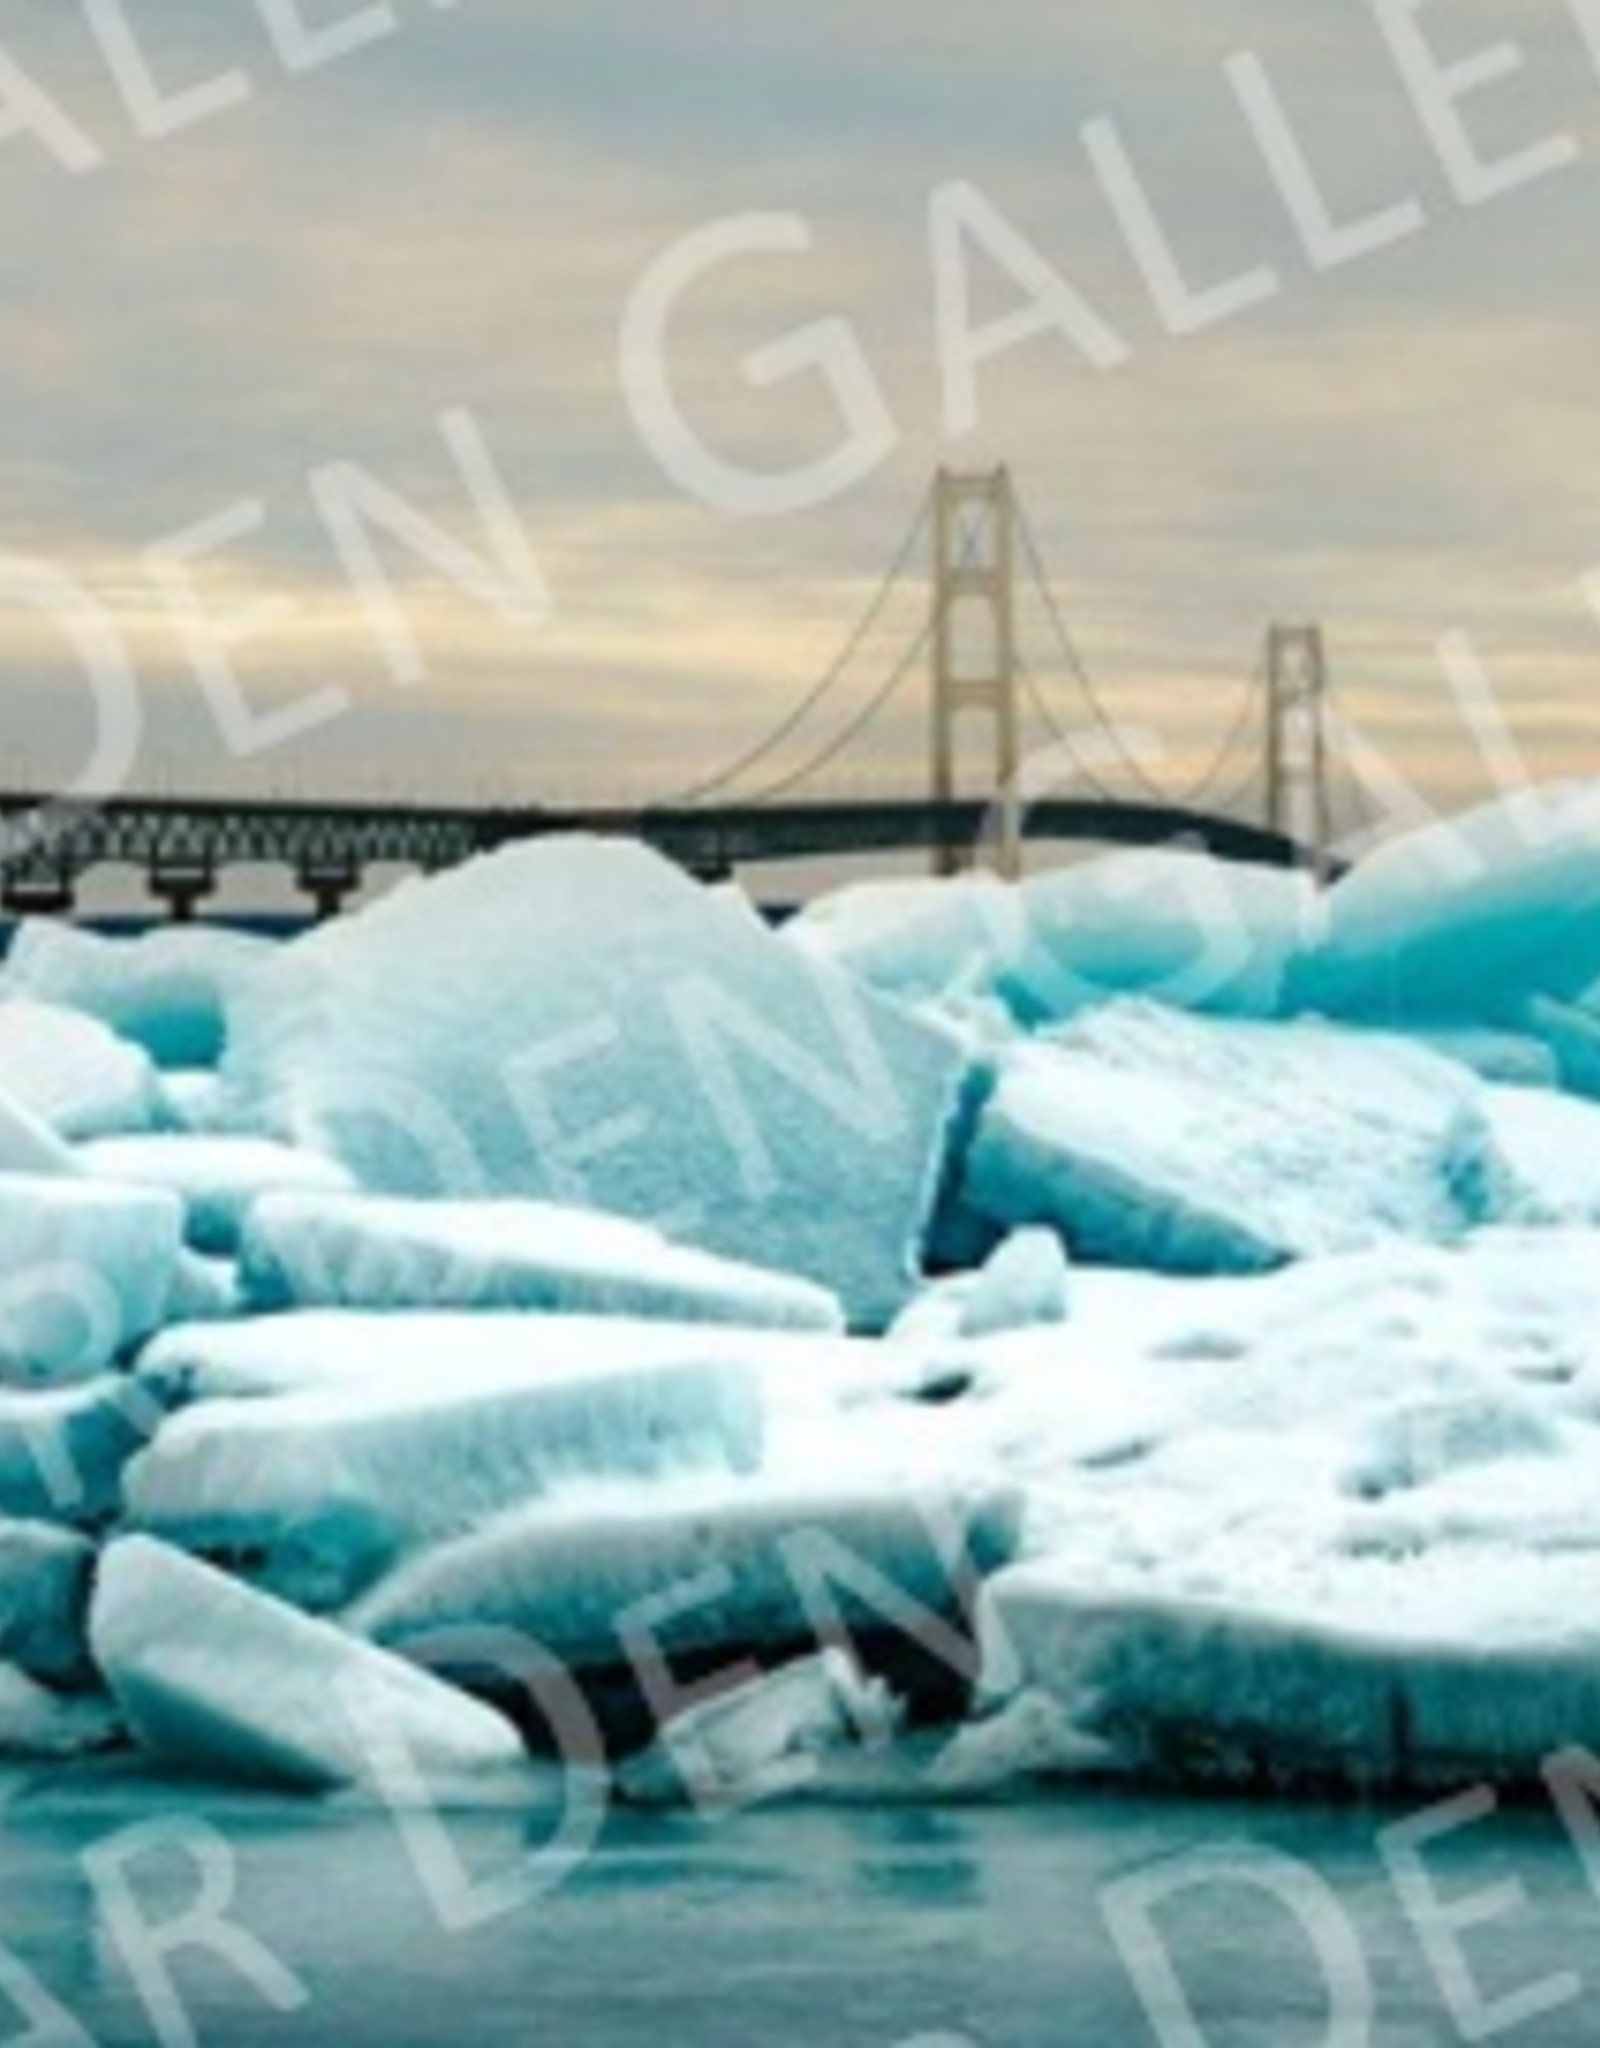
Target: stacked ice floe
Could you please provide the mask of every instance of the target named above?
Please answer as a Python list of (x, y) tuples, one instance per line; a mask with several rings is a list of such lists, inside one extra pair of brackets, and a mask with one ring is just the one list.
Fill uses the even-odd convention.
[(313, 1788), (502, 1781), (534, 1741), (582, 1760), (637, 1751), (618, 1783), (637, 1798), (852, 1780), (942, 1743), (926, 1789), (964, 1791), (1020, 1768), (1379, 1787), (1533, 1772), (1547, 1750), (1600, 1737), (1600, 1106), (1600, 806), (1581, 789), (1401, 841), (1321, 897), (1300, 877), (1226, 869), (1195, 854), (1117, 856), (1033, 878), (845, 890), (780, 932), (635, 848), (569, 839), (504, 852), (274, 951), (202, 931), (129, 943), (28, 928), (0, 988), (0, 1751), (55, 1755), (125, 1739), (179, 1763)]

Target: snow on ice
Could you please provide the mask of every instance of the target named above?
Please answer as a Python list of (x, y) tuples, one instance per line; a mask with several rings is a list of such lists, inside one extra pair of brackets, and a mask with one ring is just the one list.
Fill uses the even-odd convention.
[(11, 1098), (59, 1136), (71, 1140), (150, 1130), (161, 1114), (161, 1093), (156, 1073), (146, 1054), (88, 1016), (31, 1002), (0, 1000), (0, 1075)]
[(1059, 1716), (1061, 1768), (1276, 1786), (1415, 1789), (1487, 1775), (1518, 1780), (1562, 1742), (1600, 1742), (1595, 1548), (1600, 1532), (1600, 1408), (1587, 1392), (1600, 1360), (1600, 1237), (1585, 1233), (1492, 1232), (1453, 1250), (1391, 1249), (1229, 1283), (1082, 1276), (1075, 1319), (1044, 1354), (1038, 1332), (990, 1349), (980, 1426), (996, 1458), (1029, 1484), (1028, 1559), (990, 1582), (982, 1596), (986, 1691), (997, 1704), (1043, 1693)]
[(270, 943), (235, 932), (197, 926), (153, 931), (133, 938), (112, 938), (45, 920), (26, 920), (17, 928), (6, 957), (4, 984), (6, 993), (93, 1017), (165, 1068), (209, 1068), (220, 1060), (226, 1033), (226, 1012), (273, 953)]
[(308, 1309), (300, 1312), (169, 1329), (143, 1350), (136, 1363), (137, 1380), (166, 1408), (221, 1398), (329, 1391), (424, 1394), (487, 1387), (516, 1388), (610, 1371), (722, 1367), (748, 1378), (828, 1400), (839, 1388), (873, 1392), (876, 1381), (903, 1381), (906, 1361), (872, 1342), (789, 1331), (586, 1316), (438, 1311), (402, 1313)]
[(891, 1332), (899, 1340), (925, 1341), (943, 1338), (979, 1338), (1029, 1326), (1063, 1323), (1070, 1313), (1070, 1281), (1068, 1264), (1060, 1237), (1051, 1229), (1034, 1226), (1012, 1231), (978, 1270), (938, 1280), (904, 1311)]
[(95, 1178), (129, 1185), (170, 1189), (182, 1202), (187, 1242), (201, 1253), (224, 1258), (236, 1254), (246, 1218), (263, 1196), (281, 1191), (336, 1194), (351, 1192), (351, 1178), (336, 1162), (306, 1151), (259, 1138), (160, 1134), (99, 1141), (82, 1147), (78, 1157), (83, 1170)]
[(1476, 1087), (1465, 1071), (1408, 1042), (1313, 1025), (1278, 1026), (1191, 1018), (1144, 1003), (1120, 1001), (1007, 1053), (967, 1160), (963, 1192), (968, 1205), (1000, 1226), (1045, 1222), (1057, 1225), (1074, 1251), (1109, 1264), (1197, 1274), (1265, 1269), (1292, 1258), (1335, 1252), (1392, 1237), (1452, 1239), (1480, 1217), (1463, 1194), (1480, 1140)]
[(604, 1314), (827, 1331), (844, 1328), (843, 1308), (827, 1289), (669, 1242), (659, 1231), (628, 1219), (536, 1202), (454, 1202), (278, 1194), (259, 1203), (249, 1220), (241, 1261), (247, 1296), (257, 1308), (481, 1309)]
[(1600, 1105), (1536, 1088), (1494, 1086), (1485, 1090), (1481, 1104), (1489, 1127), (1498, 1179), (1498, 1211), (1506, 1221), (1600, 1226)]
[(818, 899), (784, 927), (784, 937), (810, 955), (842, 967), (872, 986), (911, 1001), (938, 999), (955, 1003), (992, 996), (1022, 965), (1029, 942), (1027, 911), (1019, 893), (992, 876), (976, 875), (937, 880), (903, 880), (855, 884)]

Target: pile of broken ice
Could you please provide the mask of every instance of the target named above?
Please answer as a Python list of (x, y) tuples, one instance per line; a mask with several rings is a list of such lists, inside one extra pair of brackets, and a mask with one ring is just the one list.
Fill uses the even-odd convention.
[(1533, 796), (1391, 843), (1331, 890), (1178, 852), (1084, 860), (1012, 887), (986, 878), (844, 889), (774, 932), (747, 905), (623, 844), (554, 840), (493, 856), (276, 948), (201, 929), (121, 942), (38, 924), (18, 934), (0, 988), (0, 1753), (39, 1758), (130, 1747), (172, 1765), (318, 1789), (505, 1785), (551, 1748), (639, 1799), (913, 1777), (927, 1796), (965, 1796), (1036, 1772), (1380, 1789), (1531, 1776), (1549, 1753), (1600, 1738), (1600, 792)]

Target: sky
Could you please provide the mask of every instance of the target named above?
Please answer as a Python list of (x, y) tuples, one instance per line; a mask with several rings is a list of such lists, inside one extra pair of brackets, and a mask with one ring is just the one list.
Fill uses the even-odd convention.
[[(133, 787), (563, 802), (672, 795), (756, 742), (825, 670), (901, 542), (934, 470), (1009, 464), (1098, 694), (1179, 786), (1231, 723), (1272, 618), (1322, 622), (1342, 711), (1430, 803), (1454, 808), (1507, 776), (1600, 773), (1600, 628), (1584, 583), (1600, 562), (1600, 412), (1595, 405), (1600, 27), (1580, 0), (1393, 0), (1276, 1), (816, 0), (809, 7), (541, 0), (28, 0), (0, 20), (0, 379), (0, 714), (10, 783), (63, 787), (94, 754), (102, 711), (83, 664), (84, 618), (125, 655), (140, 717), (121, 778)], [(775, 215), (803, 225), (810, 247), (724, 256), (673, 300), (661, 367), (690, 436), (728, 467), (781, 477), (825, 459), (846, 437), (827, 381), (803, 370), (752, 382), (747, 353), (828, 320), (867, 382), (876, 431), (853, 475), (782, 510), (709, 502), (662, 457), (619, 371), (620, 334), (651, 270), (701, 231)], [(548, 600), (509, 612), (388, 532), (378, 544), (422, 672), (397, 681), (320, 506), (316, 482), (342, 463), (481, 557), (491, 534), (440, 422), (466, 419)], [(1031, 300), (985, 239), (959, 245), (971, 299), (953, 334), (929, 232), (961, 186), (997, 221), (1118, 338), (1119, 361), (1098, 368), (1061, 324), (998, 347), (973, 373), (974, 419), (952, 418), (947, 362)], [(1347, 223), (1405, 206), (1407, 231), (1332, 268), (1312, 260), (1227, 69), (1242, 52), (1259, 60), (1332, 214)], [(1084, 135), (1109, 121), (1191, 289), (1271, 269), (1276, 288), (1192, 333), (1156, 298)], [(920, 630), (928, 598), (919, 555), (844, 685), (768, 770), (800, 762), (854, 715)], [(924, 772), (926, 701), (919, 666), (853, 754), (845, 786), (914, 787)], [(1437, 647), (1464, 633), (1493, 688), (1505, 731), (1464, 716)], [(150, 551), (225, 514), (176, 617)], [(250, 719), (228, 725), (200, 669), (221, 648)], [(1030, 636), (1028, 659), (1068, 727), (1086, 708)], [(1434, 87), (1423, 93), (1395, 52), (1407, 23)]]

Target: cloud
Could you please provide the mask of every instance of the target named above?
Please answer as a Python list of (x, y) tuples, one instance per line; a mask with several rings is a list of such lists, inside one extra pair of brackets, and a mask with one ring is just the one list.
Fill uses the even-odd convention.
[[(45, 10), (5, 42), (106, 145), (105, 172), (70, 178), (24, 138), (0, 145), (0, 213), (9, 259), (0, 305), (0, 383), (7, 413), (0, 546), (58, 561), (104, 604), (137, 655), (150, 709), (149, 769), (195, 784), (271, 779), (272, 765), (228, 759), (141, 563), (148, 544), (244, 498), (262, 501), (264, 529), (217, 566), (219, 599), (284, 598), (295, 623), (240, 655), (251, 688), (272, 701), (332, 682), (350, 691), (350, 715), (303, 748), (294, 773), (324, 789), (380, 781), (438, 794), (510, 777), (521, 791), (681, 785), (763, 733), (820, 672), (865, 602), (935, 463), (1014, 462), (1078, 638), (1121, 717), (1164, 734), (1178, 770), (1202, 759), (1250, 671), (1269, 617), (1324, 619), (1344, 692), (1447, 802), (1482, 783), (1441, 686), (1433, 642), (1455, 628), (1476, 633), (1539, 772), (1588, 767), (1585, 716), (1596, 629), (1578, 586), (1600, 547), (1587, 481), (1600, 457), (1589, 349), (1600, 87), (1557, 0), (1517, 11), (1526, 68), (1472, 106), (1473, 132), (1492, 155), (1561, 129), (1584, 142), (1583, 162), (1488, 207), (1460, 207), (1368, 10), (1288, 10), (1256, 0), (1179, 11), (1158, 0), (1070, 12), (1047, 0), (938, 11), (896, 0), (790, 10), (466, 0), (449, 14), (411, 0), (395, 37), (303, 78), (285, 75), (251, 10), (154, 0), (138, 16), (154, 62), (174, 81), (239, 63), (256, 83), (249, 105), (159, 144), (138, 139), (75, 10)], [(676, 323), (672, 374), (696, 426), (731, 457), (770, 466), (816, 454), (837, 428), (815, 383), (751, 390), (738, 368), (746, 349), (825, 315), (849, 321), (896, 418), (894, 455), (841, 501), (774, 521), (738, 520), (688, 501), (643, 446), (616, 378), (617, 326), (640, 272), (675, 237), (723, 213), (802, 210), (816, 233), (811, 255), (741, 261), (701, 285)], [(557, 598), (547, 628), (515, 628), (409, 563), (404, 584), (430, 656), (429, 682), (402, 696), (387, 682), (306, 490), (318, 464), (353, 458), (470, 541), (477, 533), (436, 424), (458, 406), (478, 420)], [(978, 432), (946, 435), (926, 227), (929, 193), (951, 178), (975, 181), (1128, 338), (1130, 363), (1106, 376), (1048, 336), (985, 369)], [(1338, 206), (1352, 215), (1414, 195), (1430, 215), (1426, 232), (1329, 275), (1310, 268), (1221, 68), (1240, 49), (1266, 61)], [(1167, 334), (1079, 143), (1081, 123), (1103, 113), (1119, 122), (1184, 266), (1206, 281), (1265, 262), (1284, 282), (1276, 300), (1199, 337)], [(42, 762), (82, 745), (83, 693), (62, 643), (16, 607), (0, 613), (0, 714)], [(914, 676), (863, 751), (875, 773), (915, 772), (923, 756)], [(1464, 55), (1507, 36), (1504, 7), (1438, 9), (1440, 49)], [(864, 671), (825, 730), (847, 723), (877, 680)], [(914, 639), (923, 597), (909, 589), (892, 623)]]

